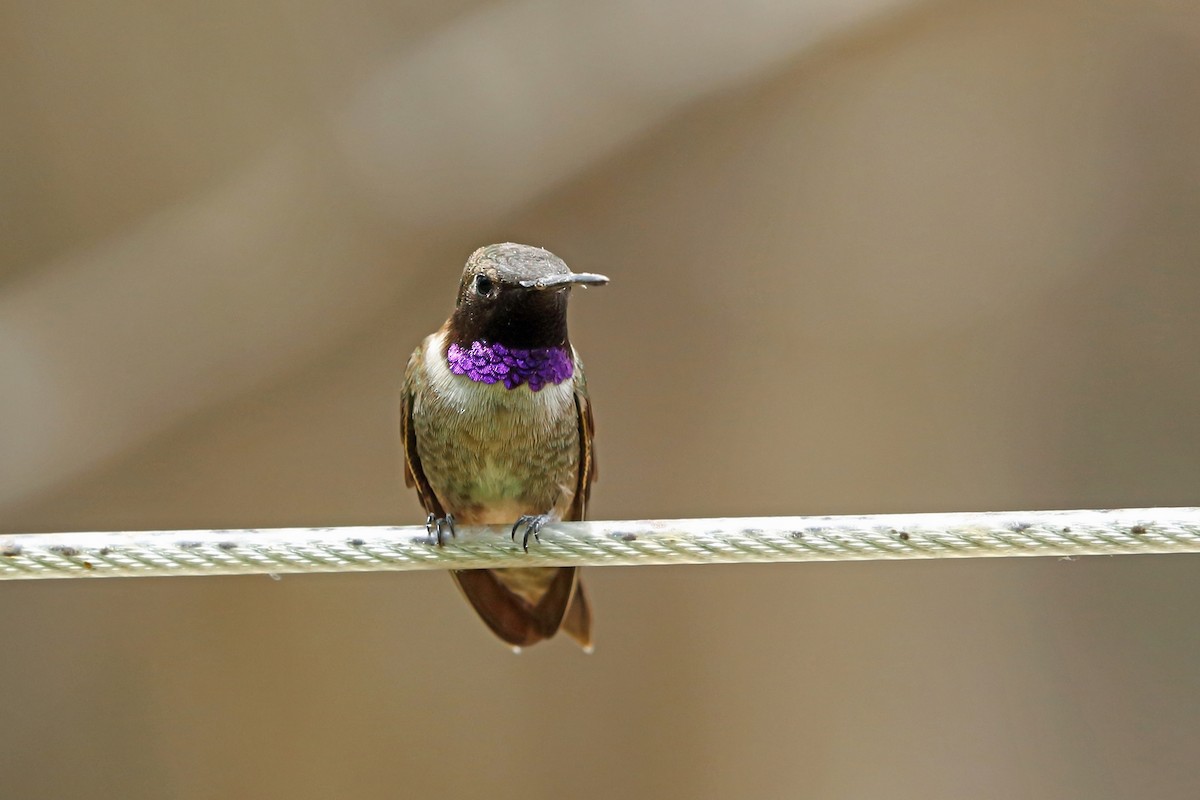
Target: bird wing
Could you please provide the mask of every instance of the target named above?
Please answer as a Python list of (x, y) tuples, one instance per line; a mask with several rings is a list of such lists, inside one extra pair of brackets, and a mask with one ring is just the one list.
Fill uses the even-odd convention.
[[(583, 366), (577, 353), (573, 353), (574, 361), (574, 396), (578, 419), (580, 455), (576, 491), (567, 519), (579, 521), (584, 521), (592, 483), (598, 477), (594, 445), (594, 419)], [(582, 580), (576, 577), (574, 589), (559, 625), (584, 648), (590, 650), (592, 645), (591, 630), (591, 613)]]
[(574, 396), (578, 420), (580, 457), (575, 496), (565, 519), (572, 521), (581, 521), (585, 519), (586, 507), (590, 497), (591, 485), (598, 477), (594, 447), (594, 422), (593, 413), (582, 363), (577, 353), (573, 353), (574, 361)]
[(416, 444), (416, 436), (412, 420), (420, 376), (418, 367), (424, 357), (425, 342), (412, 353), (406, 368), (401, 396), (400, 420), (401, 438), (404, 454), (404, 477), (406, 486), (416, 488), (421, 505), (427, 512), (438, 518), (444, 517), (445, 513), (433, 490), (424, 474)]

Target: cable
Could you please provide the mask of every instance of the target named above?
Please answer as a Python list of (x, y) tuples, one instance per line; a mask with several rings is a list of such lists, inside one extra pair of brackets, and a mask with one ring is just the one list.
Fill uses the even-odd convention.
[(1200, 508), (1154, 508), (1146, 509), (617, 521), (548, 524), (526, 554), (501, 527), (464, 529), (439, 547), (422, 527), (352, 527), (0, 535), (0, 579), (258, 574), (487, 568), (566, 565), (641, 565), (990, 557), (1111, 555), (1200, 552)]

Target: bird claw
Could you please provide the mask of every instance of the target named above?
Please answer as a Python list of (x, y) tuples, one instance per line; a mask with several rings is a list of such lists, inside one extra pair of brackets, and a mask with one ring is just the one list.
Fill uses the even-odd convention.
[(518, 530), (524, 525), (524, 531), (521, 542), (524, 551), (528, 553), (528, 542), (531, 536), (540, 543), (539, 532), (545, 524), (554, 521), (554, 518), (547, 514), (541, 515), (523, 515), (517, 520), (512, 529), (511, 538), (515, 543)]
[(441, 518), (437, 518), (432, 513), (427, 516), (425, 528), (428, 534), (435, 538), (438, 546), (445, 546), (445, 533), (448, 532), (452, 538), (457, 536), (455, 525), (455, 521), (453, 515), (449, 514)]

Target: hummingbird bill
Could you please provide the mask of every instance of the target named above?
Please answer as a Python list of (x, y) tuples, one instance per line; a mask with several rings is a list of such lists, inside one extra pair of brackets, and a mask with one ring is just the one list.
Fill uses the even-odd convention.
[[(457, 525), (504, 524), (526, 546), (547, 522), (583, 520), (596, 472), (593, 444), (594, 424), (583, 366), (568, 337), (567, 308), (572, 288), (607, 284), (606, 276), (572, 272), (561, 259), (543, 248), (505, 242), (479, 248), (466, 261), (453, 311), (440, 329), (426, 338), (408, 360), (401, 397), (401, 426), (405, 483), (416, 490), (427, 515), (427, 527), (440, 543)], [(522, 568), (456, 570), (451, 573), (460, 590), (492, 632), (516, 649), (553, 637), (561, 629), (589, 652), (592, 646), (590, 609), (577, 567), (530, 567)]]

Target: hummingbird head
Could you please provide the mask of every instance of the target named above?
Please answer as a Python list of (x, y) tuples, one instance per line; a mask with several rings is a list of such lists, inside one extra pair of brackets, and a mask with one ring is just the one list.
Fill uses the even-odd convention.
[(570, 289), (575, 286), (601, 285), (609, 281), (605, 276), (586, 273), (573, 273), (560, 258), (542, 248), (511, 243), (482, 246), (469, 257), (464, 270), (455, 309), (449, 320), (449, 342), (466, 348), (476, 341), (524, 349), (568, 347), (566, 312)]

